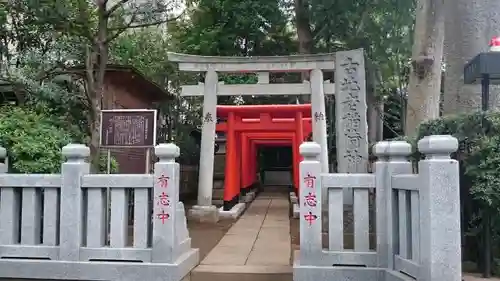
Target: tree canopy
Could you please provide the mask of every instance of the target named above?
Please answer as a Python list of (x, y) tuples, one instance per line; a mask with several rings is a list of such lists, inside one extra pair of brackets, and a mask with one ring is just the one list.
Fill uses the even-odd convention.
[[(103, 79), (106, 64), (110, 63), (131, 65), (138, 69), (147, 77), (176, 96), (180, 84), (199, 82), (200, 76), (176, 72), (176, 66), (168, 62), (167, 51), (205, 55), (248, 56), (268, 55), (285, 55), (307, 52), (331, 52), (344, 49), (365, 48), (373, 78), (373, 92), (377, 100), (400, 91), (394, 89), (405, 89), (412, 40), (414, 1), (382, 0), (339, 1), (309, 0), (197, 0), (183, 1), (167, 0), (148, 2), (132, 0), (110, 1), (91, 1), (81, 0), (59, 1), (49, 0), (39, 1), (14, 0), (0, 3), (0, 81), (7, 82), (23, 93), (22, 109), (49, 116), (53, 126), (67, 130), (70, 138), (89, 144), (93, 154), (97, 154), (100, 105), (102, 101)], [(167, 139), (177, 141), (181, 146), (186, 145), (190, 152), (182, 149), (188, 158), (196, 155), (195, 149), (188, 136), (190, 131), (200, 125), (201, 100), (194, 98), (177, 98), (159, 105), (166, 121), (161, 129)], [(296, 103), (295, 97), (272, 97), (254, 99), (246, 98), (220, 98), (219, 103)], [(227, 75), (221, 78), (227, 83), (255, 83), (257, 77), (250, 75)], [(292, 74), (271, 78), (298, 82), (302, 77)], [(391, 112), (385, 120), (397, 119)]]

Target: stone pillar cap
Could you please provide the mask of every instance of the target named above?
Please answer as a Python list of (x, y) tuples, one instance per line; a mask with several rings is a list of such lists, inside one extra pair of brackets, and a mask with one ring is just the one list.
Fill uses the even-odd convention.
[(0, 146), (0, 159), (5, 159), (7, 155), (7, 152), (5, 148)]
[(420, 140), (419, 139), (418, 145), (418, 149), (421, 153), (428, 154), (450, 154), (457, 151), (458, 147), (458, 140), (454, 137), (450, 135), (434, 135), (430, 136), (426, 136)]
[(176, 145), (172, 143), (168, 143), (166, 144), (160, 144), (155, 147), (155, 155), (161, 159), (174, 159), (180, 156), (180, 148)]
[(86, 146), (82, 144), (68, 144), (62, 148), (62, 155), (67, 158), (69, 159), (80, 158), (84, 158), (89, 157), (90, 153), (90, 149)]
[(410, 144), (405, 141), (381, 141), (376, 144), (373, 148), (373, 153), (378, 157), (392, 157), (396, 156), (405, 157), (410, 155), (412, 151), (411, 146)]
[(320, 145), (315, 142), (305, 142), (301, 144), (299, 148), (300, 154), (304, 157), (309, 158), (316, 157), (321, 153), (321, 149)]

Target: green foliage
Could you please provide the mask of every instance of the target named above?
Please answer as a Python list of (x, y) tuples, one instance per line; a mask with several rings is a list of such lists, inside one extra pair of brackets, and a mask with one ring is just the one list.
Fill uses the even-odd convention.
[[(107, 173), (108, 165), (107, 167), (108, 163), (107, 155), (101, 154), (100, 157), (99, 167), (99, 171), (102, 173)], [(117, 160), (113, 157), (111, 157), (110, 162), (110, 173), (117, 173), (119, 168), (119, 166)]]
[[(4, 106), (0, 108), (0, 145), (6, 148), (9, 156), (9, 171), (15, 173), (59, 173), (62, 160), (61, 148), (67, 144), (76, 141), (70, 130), (62, 129), (58, 123), (58, 116), (47, 114), (50, 110), (41, 111), (27, 107), (16, 107)], [(106, 171), (107, 163), (105, 156), (101, 156), (100, 171)], [(115, 159), (111, 159), (111, 172), (115, 173), (118, 169), (118, 165)]]
[(222, 80), (226, 84), (256, 84), (258, 80), (257, 76), (255, 74), (251, 73), (252, 74), (247, 74), (223, 75)]
[(276, 55), (293, 53), (297, 48), (296, 44), (292, 44), (292, 34), (287, 25), (288, 21), (282, 10), (281, 1), (273, 0), (248, 0), (244, 1), (234, 0), (196, 0), (196, 8), (189, 14), (189, 19), (179, 23), (173, 34), (177, 40), (177, 48), (191, 54), (208, 55), (238, 56), (263, 55)]
[[(189, 17), (176, 23), (176, 25), (169, 26), (169, 31), (172, 35), (174, 49), (178, 52), (200, 55), (217, 56), (259, 56), (288, 55), (296, 53), (298, 48), (294, 32), (290, 25), (290, 18), (287, 14), (283, 1), (273, 0), (248, 0), (244, 1), (232, 0), (198, 0), (192, 1), (196, 7), (189, 13)], [(257, 97), (219, 97), (219, 104), (275, 104), (296, 102), (294, 97), (261, 96)], [(228, 84), (251, 84), (256, 83), (257, 79), (255, 75), (246, 74), (238, 75), (221, 75), (220, 80)], [(274, 77), (270, 77), (272, 82)]]
[(339, 0), (335, 1), (325, 0), (310, 0), (311, 23), (314, 28), (313, 32), (316, 37), (316, 51), (321, 52), (327, 51), (331, 52), (341, 49), (364, 48), (377, 73), (377, 81), (385, 90), (404, 86), (403, 72), (405, 67), (409, 65), (411, 50), (416, 0), (382, 0), (378, 1), (366, 0)]
[(387, 129), (384, 129), (384, 139), (391, 138), (404, 135), (404, 124), (401, 122), (404, 121), (404, 117), (406, 114), (406, 97), (398, 93), (397, 88), (393, 89), (385, 89), (381, 91), (383, 98), (384, 108), (384, 112), (379, 113), (384, 115), (384, 125)]
[(497, 135), (493, 136), (485, 136), (481, 138), (476, 148), (466, 160), (466, 167), (465, 174), (473, 179), (473, 185), (470, 191), (474, 196), (478, 200), (483, 204), (496, 212), (500, 211), (500, 136)]
[(419, 139), (426, 135), (449, 134), (457, 138), (459, 142), (459, 149), (455, 156), (463, 165), (465, 169), (465, 175), (472, 183), (471, 194), (484, 206), (500, 210), (500, 200), (497, 199), (500, 189), (498, 182), (500, 179), (500, 141), (500, 112), (488, 112), (484, 113), (479, 111), (467, 114), (452, 115), (429, 121), (420, 125), (417, 138)]
[[(452, 156), (459, 161), (461, 169), (460, 184), (462, 215), (462, 229), (465, 234), (465, 245), (464, 260), (476, 260), (479, 251), (483, 248), (478, 237), (483, 231), (485, 213), (495, 213), (500, 211), (500, 112), (474, 112), (466, 114), (452, 115), (429, 121), (420, 125), (416, 140), (428, 135), (449, 134), (457, 138), (459, 142), (459, 151)], [(493, 249), (498, 249), (500, 245), (500, 217), (492, 216)], [(495, 251), (496, 258), (500, 256), (500, 252)], [(419, 157), (417, 152), (415, 157)]]
[[(169, 92), (178, 93), (179, 85), (201, 81), (202, 76), (178, 72), (176, 66), (167, 61), (167, 51), (206, 55), (247, 56), (291, 55), (298, 52), (298, 47), (292, 1), (274, 0), (188, 0), (186, 16), (168, 24), (168, 34), (163, 28), (156, 28), (154, 23), (164, 22), (180, 1), (174, 0), (163, 0), (150, 2), (130, 1), (120, 2), (121, 6), (109, 13), (99, 13), (99, 7), (93, 2), (77, 0), (59, 1), (29, 1), (23, 0), (0, 3), (0, 61), (7, 63), (0, 65), (0, 75), (14, 80), (29, 89), (27, 105), (37, 113), (51, 118), (54, 125), (69, 131), (70, 135), (79, 142), (89, 143), (89, 114), (88, 97), (93, 88), (73, 74), (52, 76), (55, 70), (72, 70), (68, 67), (91, 61), (93, 54), (106, 60), (103, 50), (108, 47), (110, 63), (132, 65)], [(405, 78), (411, 46), (413, 24), (414, 0), (353, 1), (347, 0), (332, 1), (320, 0), (308, 0), (307, 6), (314, 44), (313, 53), (364, 47), (378, 83), (375, 87), (384, 95), (388, 93), (388, 89), (405, 89)], [(196, 156), (198, 152), (193, 150), (194, 145), (188, 135), (189, 131), (200, 125), (201, 99), (176, 97), (159, 105), (166, 123), (158, 135), (181, 146), (181, 151), (187, 158)], [(219, 104), (261, 104), (296, 103), (296, 97), (245, 97), (219, 97)], [(227, 84), (256, 83), (255, 75), (232, 75), (221, 75), (220, 79)], [(273, 74), (270, 78), (272, 82), (300, 82), (300, 73), (280, 75)], [(100, 48), (96, 42), (100, 27), (99, 21), (106, 21), (106, 44)], [(94, 67), (85, 73), (97, 73), (98, 68)], [(109, 4), (104, 8), (109, 11), (114, 5)], [(155, 27), (134, 28), (151, 24)], [(135, 16), (133, 22), (129, 22), (131, 13)], [(105, 19), (99, 18), (104, 14), (110, 15)], [(393, 118), (387, 122), (398, 122)]]
[[(110, 58), (113, 63), (130, 65), (136, 68), (167, 91), (175, 93), (178, 88), (179, 84), (183, 83), (192, 78), (189, 74), (183, 73), (176, 70), (177, 66), (168, 62), (167, 53), (170, 47), (168, 38), (164, 30), (156, 28), (146, 28), (129, 32), (116, 39), (110, 46)], [(165, 101), (160, 105), (160, 109), (164, 115), (164, 119), (167, 124), (159, 128), (162, 141), (171, 141), (176, 143), (180, 148), (181, 154), (178, 161), (184, 164), (191, 164), (199, 162), (199, 150), (193, 140), (189, 135), (190, 131), (198, 126), (201, 114), (201, 106), (199, 106), (197, 101), (182, 98), (175, 95), (173, 99)], [(178, 118), (185, 115), (185, 118)]]
[(472, 152), (479, 148), (478, 146), (484, 136), (494, 136), (500, 133), (500, 114), (496, 112), (489, 112), (485, 113), (478, 111), (479, 112), (466, 113), (462, 114), (445, 116), (441, 118), (429, 121), (422, 124), (419, 127), (417, 135), (417, 140), (426, 135), (441, 134), (450, 134), (457, 138), (459, 142), (459, 147), (458, 156), (459, 160), (464, 160), (469, 157)]
[(184, 127), (178, 131), (182, 133), (173, 139), (174, 143), (179, 146), (180, 150), (180, 155), (177, 161), (182, 164), (191, 165), (195, 165), (199, 163), (200, 152), (200, 148), (196, 144), (193, 138), (189, 136), (190, 129), (188, 129), (193, 127), (182, 126)]
[[(500, 150), (496, 150), (493, 146), (500, 145), (498, 136), (500, 135), (500, 112), (482, 112), (478, 111), (476, 112), (445, 116), (437, 119), (422, 123), (419, 127), (416, 140), (428, 135), (438, 135), (447, 134), (452, 135), (458, 139), (459, 144), (459, 148), (457, 152), (454, 156), (465, 165), (466, 176), (469, 176), (474, 184), (479, 184), (481, 176), (477, 170), (479, 166), (490, 169), (493, 168), (492, 163), (484, 163), (484, 161), (495, 163), (500, 155), (496, 155)], [(477, 198), (487, 205), (490, 205), (487, 200), (482, 195)], [(500, 170), (494, 169), (486, 173), (497, 173), (500, 179)], [(492, 181), (490, 185), (495, 185)], [(481, 188), (478, 186), (473, 189)]]
[(87, 143), (88, 128), (88, 107), (86, 106), (82, 86), (79, 82), (72, 79), (68, 76), (59, 76), (41, 83), (35, 77), (37, 71), (27, 66), (11, 72), (9, 79), (12, 84), (16, 85), (24, 91), (24, 104), (38, 113), (46, 116), (50, 116), (53, 124), (70, 132), (76, 142), (83, 143)]
[(0, 111), (0, 144), (8, 150), (10, 168), (12, 172), (25, 173), (55, 173), (59, 171), (62, 158), (60, 150), (65, 145), (71, 142), (71, 135), (66, 131), (54, 126), (50, 117), (44, 115), (27, 108), (15, 107), (2, 107)]
[(164, 30), (157, 28), (144, 28), (146, 29), (133, 30), (119, 37), (111, 43), (110, 50), (110, 62), (120, 64), (131, 65), (138, 69), (141, 73), (161, 86), (166, 86), (167, 78), (174, 72), (175, 66), (168, 62), (167, 53), (169, 49), (168, 38)]

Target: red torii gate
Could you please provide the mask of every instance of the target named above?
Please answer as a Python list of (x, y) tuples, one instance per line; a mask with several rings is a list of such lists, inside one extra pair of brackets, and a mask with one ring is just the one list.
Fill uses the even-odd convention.
[[(293, 150), (297, 143), (302, 143), (302, 141), (298, 141), (295, 132), (283, 132), (271, 133), (254, 132), (250, 133), (242, 133), (242, 152), (248, 155), (247, 161), (242, 161), (241, 165), (241, 170), (243, 174), (243, 179), (248, 178), (250, 183), (246, 185), (242, 184), (242, 188), (250, 187), (255, 181), (257, 164), (256, 158), (257, 144), (269, 146), (287, 145), (292, 147), (293, 158), (292, 162), (292, 173), (294, 177), (298, 176), (298, 167), (297, 165), (300, 161), (296, 158), (300, 155), (296, 155)], [(244, 145), (244, 142), (250, 142), (251, 147), (255, 150), (255, 154), (246, 153)], [(298, 181), (294, 181), (294, 186), (298, 186)]]
[(265, 139), (267, 140), (249, 138), (247, 135), (246, 138), (242, 140), (242, 152), (243, 154), (247, 148), (249, 157), (246, 161), (242, 162), (242, 181), (241, 186), (242, 190), (252, 187), (257, 180), (258, 166), (257, 156), (257, 151), (259, 147), (266, 146), (274, 146), (278, 147), (285, 146), (292, 146), (293, 144), (291, 140), (279, 140)]
[(255, 105), (233, 106), (217, 106), (217, 117), (223, 121), (219, 122), (216, 127), (216, 131), (226, 133), (226, 154), (224, 192), (224, 210), (228, 210), (238, 202), (241, 190), (252, 186), (256, 179), (257, 151), (257, 145), (291, 145), (293, 153), (293, 171), (295, 188), (298, 188), (298, 165), (300, 161), (299, 146), (312, 132), (311, 115), (311, 105), (306, 103), (301, 105)]

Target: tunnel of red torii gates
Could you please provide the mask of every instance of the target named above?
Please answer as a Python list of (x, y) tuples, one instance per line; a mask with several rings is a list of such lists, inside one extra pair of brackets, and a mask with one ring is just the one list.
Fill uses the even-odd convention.
[(292, 168), (293, 182), (296, 190), (299, 185), (299, 166), (300, 160), (299, 147), (301, 143), (309, 138), (312, 132), (311, 115), (311, 104), (299, 104), (297, 105), (269, 105), (217, 106), (217, 117), (219, 121), (216, 127), (216, 132), (224, 132), (226, 136), (226, 153), (224, 191), (224, 210), (229, 210), (238, 202), (240, 193), (246, 193), (258, 180), (257, 176), (258, 170), (258, 148), (262, 146), (287, 146), (292, 148)]

